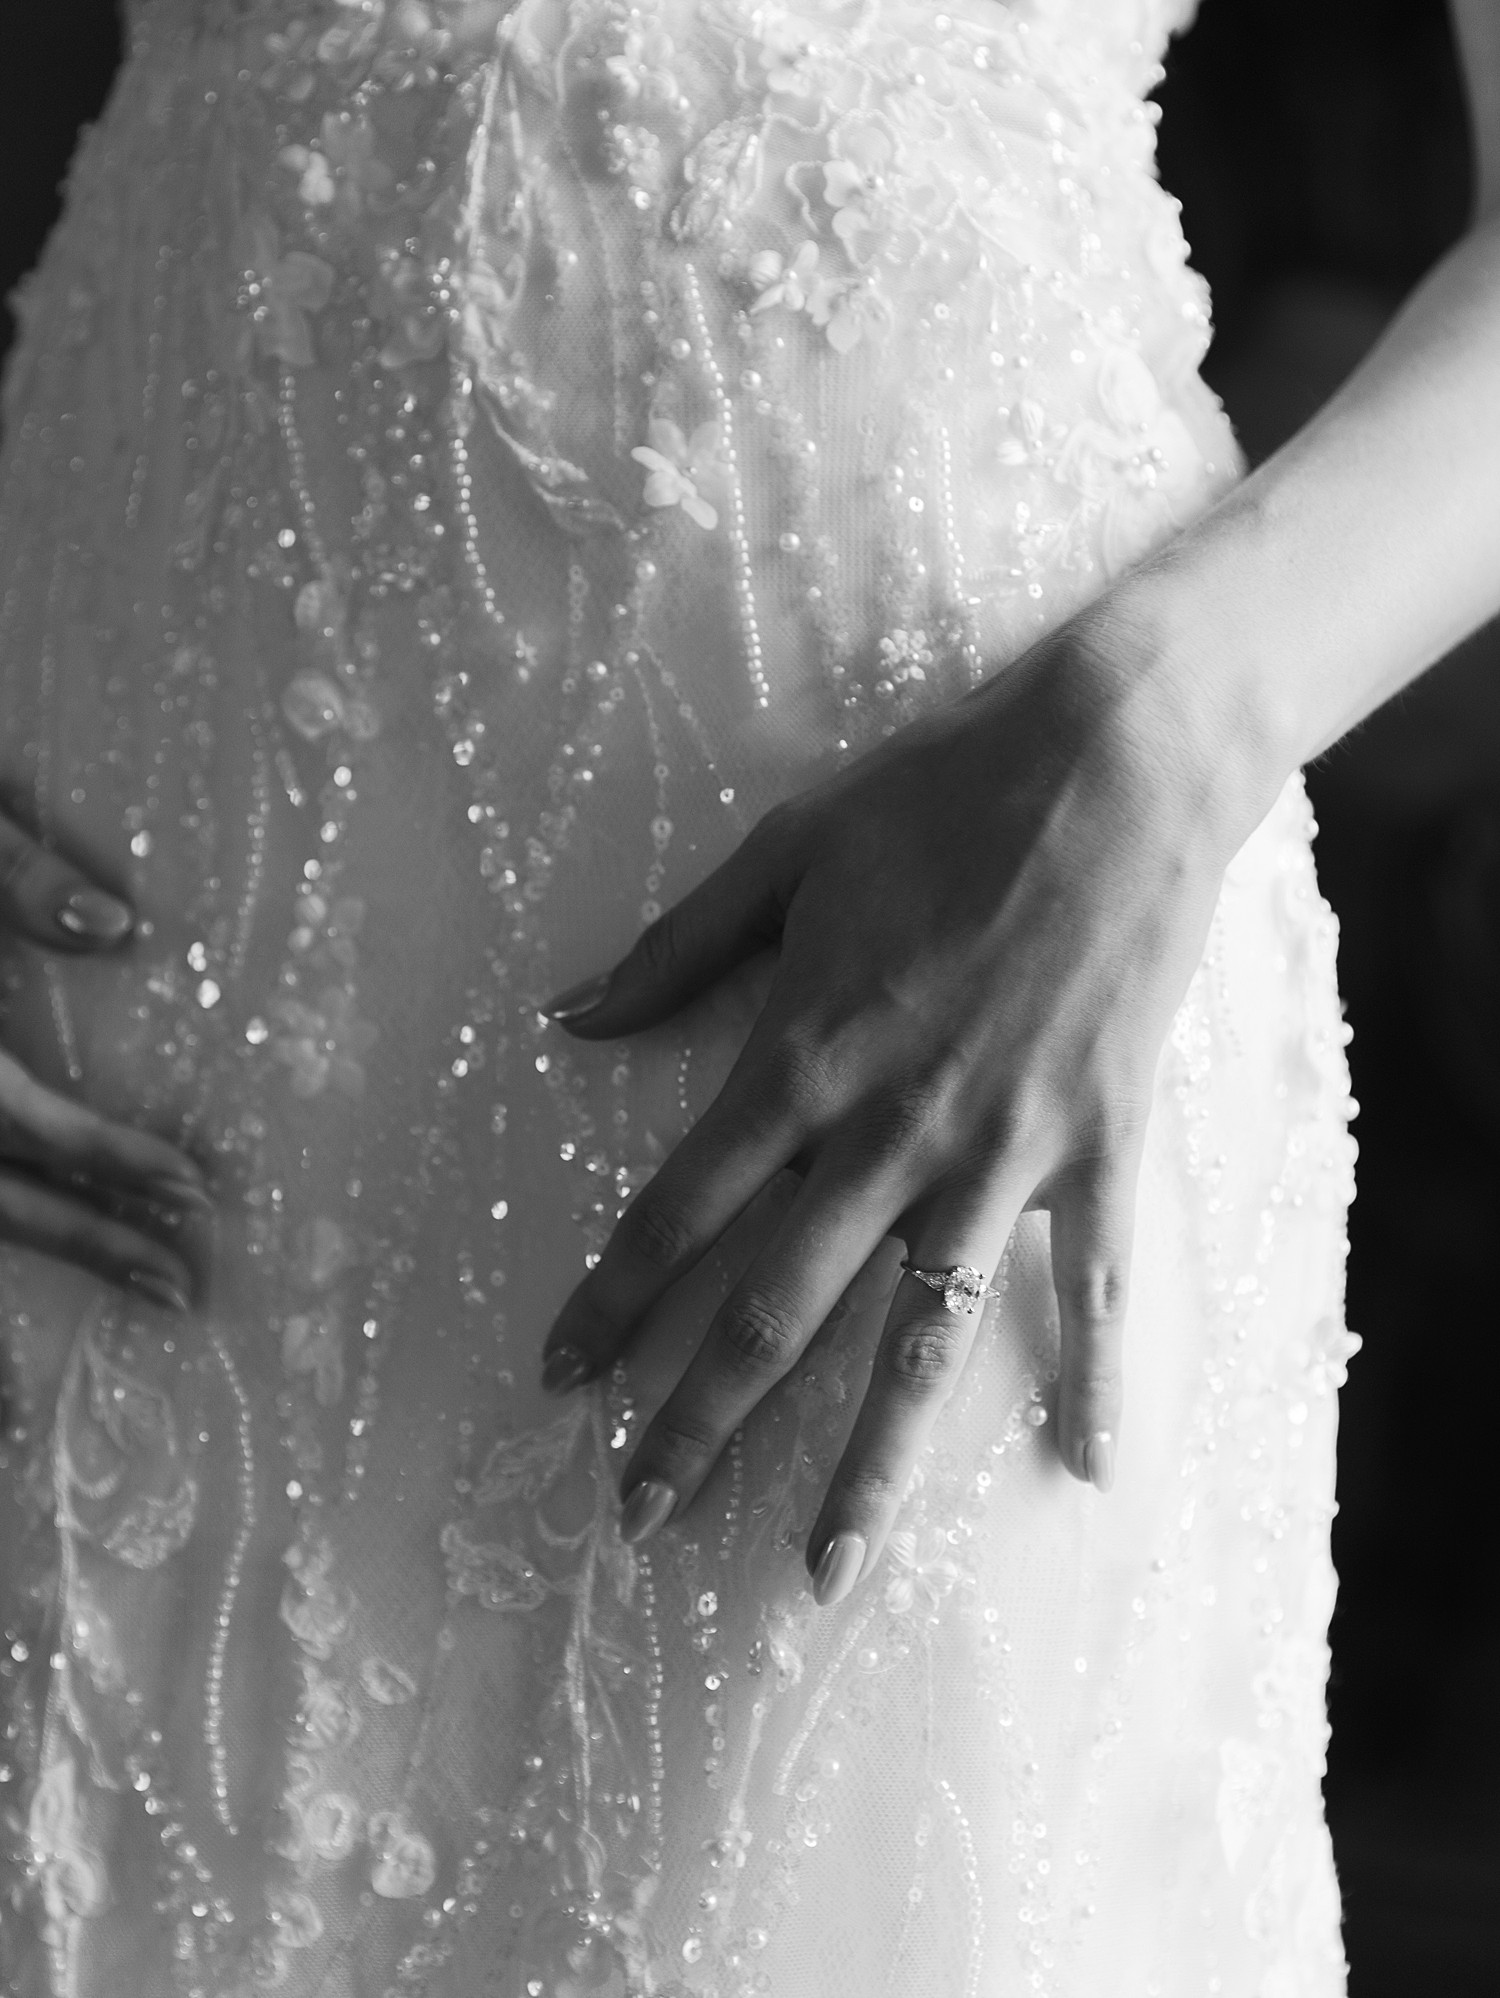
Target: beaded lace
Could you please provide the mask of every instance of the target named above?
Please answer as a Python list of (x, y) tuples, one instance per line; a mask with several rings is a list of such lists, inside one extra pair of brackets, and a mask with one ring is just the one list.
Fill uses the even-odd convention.
[(813, 1608), (801, 1548), (855, 1405), (899, 1250), (878, 1256), (679, 1526), (639, 1551), (617, 1538), (617, 1469), (786, 1190), (776, 1185), (665, 1307), (650, 1357), (561, 1404), (536, 1386), (541, 1335), (586, 1260), (725, 1075), (765, 986), (762, 965), (628, 1047), (570, 1046), (536, 1011), (542, 996), (607, 964), (775, 801), (1013, 656), (1221, 491), (1238, 459), (1199, 375), (1208, 305), (1153, 167), (1149, 90), (1175, 10), (1146, 0), (301, 0), (136, 0), (127, 67), (80, 155), (8, 375), (0, 509), (0, 748), (9, 795), (135, 897), (143, 921), (125, 960), (8, 958), (6, 1046), (115, 1116), (146, 1117), (209, 1161), (221, 1212), (204, 1304), (185, 1324), (20, 1252), (2, 1259), (15, 1425), (0, 1451), (2, 1978), (17, 1997), (814, 1998), (1213, 1993), (1328, 1998), (1343, 1988), (1336, 1900), (1320, 1802), (1334, 1425), (1351, 1144), (1330, 916), (1317, 894), (1296, 784), (1231, 869), (1209, 950), (1163, 1055), (1142, 1191), (1127, 1438), (1108, 1501), (1066, 1478), (1050, 1450), (1057, 1338), (1042, 1216), (1017, 1230), (967, 1377), (938, 1426), (877, 1576), (833, 1613)]

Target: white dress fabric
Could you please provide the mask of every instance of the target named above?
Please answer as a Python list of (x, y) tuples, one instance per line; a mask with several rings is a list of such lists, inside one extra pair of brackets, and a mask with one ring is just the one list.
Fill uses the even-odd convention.
[(1207, 953), (1163, 1051), (1144, 1170), (1118, 1484), (1106, 1498), (1066, 1476), (1053, 1448), (1057, 1334), (1042, 1215), (1017, 1229), (978, 1343), (871, 1581), (830, 1612), (806, 1588), (804, 1539), (852, 1415), (894, 1268), (880, 1256), (681, 1521), (639, 1551), (618, 1540), (617, 1472), (766, 1217), (755, 1210), (673, 1296), (639, 1359), (564, 1402), (539, 1391), (541, 1338), (618, 1211), (710, 1099), (753, 1017), (763, 967), (627, 1046), (572, 1045), (535, 1010), (544, 996), (609, 964), (776, 800), (1006, 662), (1212, 499), (1238, 470), (1227, 422), (1196, 374), (1209, 331), (1142, 103), (1179, 6), (1135, 0), (135, 0), (129, 56), (103, 120), (85, 137), (8, 376), (0, 524), (0, 741), (10, 802), (137, 903), (141, 928), (125, 955), (88, 961), (7, 945), (5, 1045), (56, 1084), (187, 1144), (209, 1170), (219, 1215), (200, 1302), (184, 1321), (21, 1251), (3, 1258), (8, 1434), (0, 1448), (0, 1975), (11, 1998), (1105, 1998), (1332, 1998), (1344, 1988), (1337, 1895), (1321, 1806), (1334, 1449), (1351, 1145), (1332, 918), (1316, 892), (1305, 794), (1294, 782), (1230, 869)]

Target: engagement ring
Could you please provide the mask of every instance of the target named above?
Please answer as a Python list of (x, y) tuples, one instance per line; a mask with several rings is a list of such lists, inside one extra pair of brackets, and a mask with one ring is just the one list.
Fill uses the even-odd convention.
[(921, 1269), (903, 1259), (901, 1269), (941, 1295), (946, 1310), (956, 1315), (972, 1315), (985, 1299), (997, 1298), (1000, 1293), (987, 1285), (981, 1271), (974, 1267), (961, 1265), (935, 1269)]

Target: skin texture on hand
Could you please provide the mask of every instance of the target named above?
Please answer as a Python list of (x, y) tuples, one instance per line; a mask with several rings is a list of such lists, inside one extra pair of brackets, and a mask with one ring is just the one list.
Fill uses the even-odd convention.
[[(734, 1431), (793, 1364), (882, 1238), (896, 1234), (919, 1269), (971, 1265), (987, 1283), (1024, 1206), (1048, 1207), (1062, 1335), (1059, 1447), (1073, 1474), (1109, 1488), (1121, 1415), (1120, 1352), (1140, 1147), (1158, 1049), (1202, 951), (1224, 864), (1269, 802), (1227, 801), (1222, 758), (1202, 753), (1192, 782), (1180, 728), (1135, 711), (1149, 682), (1121, 670), (1124, 633), (1096, 614), (1054, 637), (968, 699), (905, 730), (830, 781), (770, 814), (722, 868), (651, 928), (612, 974), (555, 1002), (552, 1016), (575, 1035), (613, 1039), (664, 1018), (754, 952), (780, 944), (767, 1003), (722, 1093), (623, 1215), (601, 1259), (569, 1301), (547, 1341), (543, 1379), (560, 1391), (594, 1375), (626, 1347), (657, 1301), (785, 1166), (796, 1164), (802, 1185), (774, 1232), (714, 1318), (686, 1371), (643, 1435), (622, 1477), (624, 1537), (641, 1540), (687, 1507)], [(898, 1284), (864, 1401), (808, 1542), (807, 1561), (819, 1601), (837, 1601), (877, 1559), (918, 1453), (967, 1360), (978, 1319), (908, 1274)]]
[[(200, 1170), (181, 1149), (149, 1133), (106, 1120), (84, 1105), (45, 1086), (0, 1048), (0, 1239), (78, 1264), (159, 1308), (186, 1311), (194, 1283), (187, 1241), (194, 1223), (212, 1212)], [(9, 816), (0, 811), (0, 925), (49, 953), (73, 955), (123, 949), (134, 930), (130, 907), (39, 843)]]

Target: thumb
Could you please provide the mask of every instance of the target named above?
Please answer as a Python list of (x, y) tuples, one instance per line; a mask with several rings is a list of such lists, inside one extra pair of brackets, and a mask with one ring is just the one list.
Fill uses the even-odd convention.
[(71, 864), (36, 841), (0, 809), (0, 926), (20, 933), (49, 949), (76, 952), (108, 949), (126, 940), (134, 926), (134, 913), (127, 904), (98, 886)]
[(541, 1010), (569, 1032), (590, 1040), (633, 1033), (667, 1018), (741, 962), (779, 940), (785, 904), (773, 881), (773, 867), (757, 828), (724, 863), (644, 931), (626, 957), (612, 971), (584, 982), (548, 1002)]
[(1106, 1492), (1112, 1486), (1123, 1401), (1123, 1342), (1139, 1164), (1138, 1148), (1073, 1167), (1050, 1194), (1052, 1267), (1061, 1324), (1059, 1446), (1065, 1464), (1073, 1474)]

